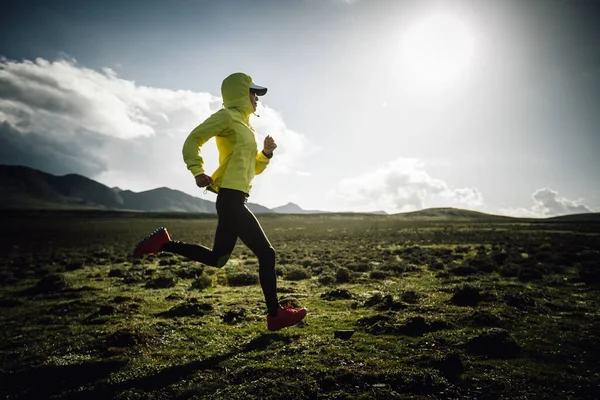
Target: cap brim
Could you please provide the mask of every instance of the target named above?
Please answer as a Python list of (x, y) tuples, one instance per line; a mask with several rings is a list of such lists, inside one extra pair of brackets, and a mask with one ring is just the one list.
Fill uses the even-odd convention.
[(252, 82), (250, 86), (250, 89), (254, 91), (255, 91), (258, 96), (262, 96), (266, 94), (268, 90), (266, 87), (259, 86)]

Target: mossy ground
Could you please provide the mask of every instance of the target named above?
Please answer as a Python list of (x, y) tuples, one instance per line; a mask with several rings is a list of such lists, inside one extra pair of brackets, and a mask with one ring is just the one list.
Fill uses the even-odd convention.
[[(265, 216), (259, 218), (278, 253), (278, 283), (281, 300), (310, 309), (305, 323), (274, 333), (267, 332), (262, 292), (256, 283), (257, 259), (240, 243), (227, 266), (219, 270), (166, 253), (136, 261), (129, 256), (137, 241), (158, 226), (167, 226), (174, 239), (210, 245), (216, 223), (215, 219), (173, 215), (149, 215), (102, 213), (38, 212), (2, 215), (4, 226), (0, 235), (0, 358), (2, 371), (0, 393), (10, 399), (69, 398), (129, 399), (208, 398), (221, 399), (558, 398), (595, 398), (600, 388), (600, 316), (599, 312), (600, 226), (596, 224), (560, 224), (544, 222), (496, 222), (457, 220), (403, 221), (393, 216)], [(476, 337), (499, 331), (510, 343), (493, 341), (478, 350), (473, 343)], [(334, 339), (335, 330), (356, 330), (349, 340)]]

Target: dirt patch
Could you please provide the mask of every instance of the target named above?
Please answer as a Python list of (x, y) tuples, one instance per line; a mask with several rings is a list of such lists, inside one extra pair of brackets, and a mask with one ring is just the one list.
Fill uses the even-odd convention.
[(175, 286), (176, 285), (176, 281), (174, 277), (170, 276), (161, 276), (163, 277), (158, 277), (151, 280), (146, 283), (145, 287), (151, 289), (155, 289), (170, 288)]
[(246, 311), (246, 309), (242, 308), (238, 309), (234, 309), (226, 311), (222, 316), (223, 322), (224, 322), (228, 324), (233, 324), (241, 322), (245, 319)]
[(38, 294), (53, 293), (60, 292), (68, 287), (68, 283), (63, 274), (50, 274), (39, 280), (36, 285), (32, 288), (31, 292), (34, 294)]
[(332, 301), (333, 300), (348, 299), (352, 299), (352, 295), (348, 290), (344, 289), (335, 289), (330, 291), (329, 291), (321, 295), (321, 298)]
[(392, 310), (394, 311), (406, 309), (408, 306), (402, 302), (394, 299), (393, 295), (380, 293), (375, 293), (370, 297), (363, 303), (363, 307), (372, 307), (376, 309), (381, 311)]
[(513, 358), (518, 357), (521, 353), (521, 348), (512, 337), (507, 330), (499, 328), (492, 328), (467, 341), (467, 351), (473, 354), (486, 356), (490, 358)]
[(158, 316), (172, 318), (178, 317), (195, 316), (203, 316), (209, 314), (213, 310), (213, 306), (211, 304), (207, 303), (188, 302), (173, 307), (167, 311), (157, 314)]
[(470, 285), (466, 285), (461, 287), (457, 287), (454, 291), (454, 293), (450, 301), (454, 304), (460, 306), (476, 306), (482, 299), (482, 297), (479, 288), (474, 287)]
[(398, 321), (395, 315), (391, 314), (381, 314), (375, 316), (359, 319), (355, 324), (359, 326), (363, 326), (366, 332), (375, 335), (385, 335), (422, 336), (424, 334), (450, 328), (450, 325), (443, 321), (435, 320), (429, 321), (420, 316), (411, 317), (403, 321)]

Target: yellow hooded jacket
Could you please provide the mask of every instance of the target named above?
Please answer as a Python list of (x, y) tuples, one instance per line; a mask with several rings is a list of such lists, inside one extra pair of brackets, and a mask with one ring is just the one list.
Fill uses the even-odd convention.
[(262, 152), (258, 152), (255, 133), (249, 121), (250, 114), (254, 112), (249, 96), (249, 88), (252, 81), (251, 77), (243, 73), (235, 73), (226, 78), (221, 85), (224, 108), (213, 114), (190, 133), (183, 146), (182, 153), (184, 161), (194, 177), (204, 173), (203, 160), (200, 154), (200, 147), (212, 137), (216, 137), (216, 142), (219, 153), (219, 167), (211, 176), (213, 183), (207, 188), (212, 191), (218, 192), (220, 188), (234, 189), (249, 194), (254, 176), (263, 172), (270, 160)]

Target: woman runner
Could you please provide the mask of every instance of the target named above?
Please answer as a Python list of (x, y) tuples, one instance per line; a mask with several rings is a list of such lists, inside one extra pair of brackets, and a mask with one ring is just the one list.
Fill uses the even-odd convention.
[[(238, 238), (257, 256), (259, 264), (259, 280), (265, 299), (268, 313), (267, 318), (267, 327), (271, 332), (296, 324), (304, 318), (307, 312), (306, 308), (294, 309), (290, 306), (283, 307), (278, 303), (276, 284), (275, 261), (275, 252), (257, 219), (247, 206), (252, 181), (255, 175), (263, 172), (269, 163), (277, 146), (273, 138), (269, 136), (265, 138), (262, 151), (258, 152), (254, 129), (250, 126), (249, 116), (256, 111), (258, 97), (267, 94), (267, 88), (255, 84), (250, 76), (243, 73), (235, 73), (224, 79), (221, 88), (224, 107), (213, 114), (190, 133), (184, 144), (182, 152), (185, 163), (195, 178), (197, 186), (217, 193), (216, 206), (218, 219), (213, 248), (171, 240), (166, 228), (161, 227), (140, 242), (132, 255), (137, 258), (145, 254), (155, 254), (164, 251), (178, 254), (210, 266), (223, 267), (230, 257)], [(212, 137), (216, 137), (216, 142), (219, 153), (219, 166), (212, 176), (205, 174), (199, 148)]]

